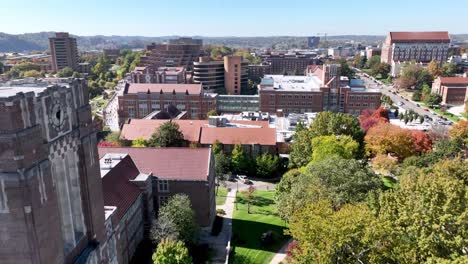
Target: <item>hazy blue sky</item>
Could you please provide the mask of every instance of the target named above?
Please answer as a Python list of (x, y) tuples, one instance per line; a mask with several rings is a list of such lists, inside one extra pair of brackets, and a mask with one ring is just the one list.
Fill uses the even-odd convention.
[(376, 34), (383, 35), (392, 30), (396, 31), (411, 30), (416, 31), (447, 30), (451, 33), (468, 33), (468, 0), (396, 0), (390, 1), (368, 0), (200, 0), (45, 0), (0, 0), (0, 32), (17, 33), (48, 31), (65, 31), (79, 35), (134, 35), (153, 36), (176, 35), (227, 36), (261, 36), (284, 35), (307, 36), (325, 32), (330, 35), (349, 34)]

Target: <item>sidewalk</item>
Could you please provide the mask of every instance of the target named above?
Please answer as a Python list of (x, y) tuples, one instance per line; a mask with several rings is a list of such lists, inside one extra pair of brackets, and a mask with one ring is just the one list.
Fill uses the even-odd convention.
[(232, 231), (232, 219), (234, 208), (235, 199), (237, 190), (233, 188), (227, 195), (226, 201), (224, 205), (217, 206), (217, 209), (223, 209), (226, 214), (224, 215), (222, 231), (217, 236), (213, 236), (207, 235), (201, 239), (208, 243), (213, 250), (213, 255), (210, 263), (225, 263), (228, 252), (228, 246), (230, 249), (230, 243)]
[(292, 237), (291, 239), (287, 241), (277, 253), (270, 262), (270, 264), (278, 264), (282, 262), (286, 257), (287, 255), (286, 251), (288, 246), (292, 241)]

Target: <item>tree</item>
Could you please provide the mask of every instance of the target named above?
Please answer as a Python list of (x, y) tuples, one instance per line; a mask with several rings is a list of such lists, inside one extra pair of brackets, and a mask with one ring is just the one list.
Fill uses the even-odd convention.
[(360, 125), (363, 130), (367, 132), (370, 128), (380, 123), (388, 123), (389, 121), (388, 114), (388, 110), (387, 110), (383, 107), (379, 107), (377, 110), (373, 111), (369, 109), (366, 109), (360, 113), (359, 119)]
[(294, 212), (303, 208), (309, 203), (324, 199), (330, 200), (333, 204), (334, 208), (339, 208), (346, 203), (352, 203), (366, 201), (368, 192), (377, 190), (382, 187), (382, 183), (379, 177), (365, 164), (353, 159), (345, 159), (335, 156), (316, 163), (312, 163), (302, 170), (282, 179), (277, 188), (276, 200), (279, 214), (283, 219), (288, 220)]
[(293, 168), (297, 168), (302, 167), (306, 165), (311, 161), (312, 153), (312, 148), (310, 142), (311, 139), (308, 130), (304, 128), (301, 128), (298, 126), (294, 135), (293, 136), (293, 141), (291, 150), (290, 155), (290, 159), (289, 166)]
[(431, 152), (432, 150), (432, 141), (428, 135), (428, 134), (423, 131), (417, 130), (412, 130), (411, 133), (413, 140), (413, 145), (416, 152), (419, 153)]
[(105, 138), (105, 142), (108, 142), (113, 144), (116, 146), (130, 146), (132, 142), (123, 138), (119, 137), (121, 136), (121, 133), (119, 132), (110, 132)]
[(313, 151), (312, 156), (312, 162), (318, 162), (323, 160), (332, 156), (337, 156), (346, 159), (351, 159), (355, 157), (359, 149), (359, 144), (355, 141), (350, 136), (344, 135), (338, 136), (332, 135), (330, 136), (322, 136), (313, 138), (311, 142), (312, 147)]
[(180, 130), (178, 123), (168, 122), (164, 123), (158, 128), (156, 130), (148, 141), (148, 146), (153, 147), (183, 147), (186, 143), (183, 134)]
[[(195, 215), (189, 197), (185, 194), (174, 194), (168, 201), (168, 202), (159, 208), (158, 218), (156, 221), (156, 226), (153, 225), (152, 229), (156, 229), (160, 226), (168, 226), (170, 227), (173, 223), (174, 232), (178, 237), (176, 238), (186, 242), (192, 241), (195, 232), (197, 228), (195, 221)], [(160, 223), (165, 220), (168, 223)]]
[(450, 130), (449, 131), (450, 138), (455, 141), (459, 142), (463, 145), (467, 146), (468, 144), (468, 121), (466, 120), (460, 120), (458, 123), (454, 124)]
[(247, 202), (247, 211), (249, 215), (252, 212), (250, 211), (251, 205), (255, 199), (254, 193), (256, 190), (256, 188), (252, 186), (249, 186), (248, 189), (242, 192), (244, 195)]
[(372, 167), (381, 173), (387, 175), (393, 172), (396, 168), (398, 164), (398, 160), (395, 158), (385, 154), (377, 154), (372, 160)]
[(399, 187), (393, 191), (381, 193), (379, 203), (378, 218), (388, 227), (390, 242), (385, 254), (392, 257), (396, 263), (423, 263), (429, 258), (434, 257), (448, 259), (455, 259), (466, 254), (468, 222), (466, 218), (467, 211), (468, 187), (462, 181), (448, 175), (429, 173), (424, 169), (412, 170), (400, 177)]
[(362, 56), (358, 54), (354, 57), (353, 63), (354, 67), (358, 68), (360, 69), (365, 67), (367, 60), (366, 56)]
[(412, 77), (400, 77), (396, 79), (395, 84), (398, 88), (398, 89), (402, 89), (406, 90), (411, 88), (415, 86), (417, 83), (417, 82), (416, 78)]
[(234, 172), (239, 174), (247, 172), (249, 168), (250, 163), (246, 153), (240, 144), (236, 144), (232, 152), (231, 157), (231, 165)]
[(431, 106), (433, 105), (437, 105), (441, 103), (442, 99), (442, 97), (438, 94), (431, 94), (425, 98), (425, 103)]
[(415, 101), (421, 101), (422, 97), (422, 95), (421, 91), (417, 90), (413, 92), (412, 96), (412, 100)]
[(347, 76), (348, 78), (352, 78), (354, 74), (350, 67), (345, 59), (341, 59), (340, 58), (339, 63), (341, 67), (341, 75), (343, 76)]
[(157, 219), (153, 221), (152, 226), (150, 232), (150, 238), (153, 242), (154, 244), (158, 244), (165, 239), (173, 240), (177, 240), (179, 236), (178, 230), (176, 225), (173, 221), (173, 218), (167, 215), (160, 215)]
[(269, 177), (274, 176), (278, 169), (279, 165), (279, 160), (278, 156), (269, 154), (270, 153), (263, 153), (263, 154), (257, 157), (256, 160), (257, 176), (264, 177)]
[(387, 78), (391, 70), (391, 65), (390, 65), (386, 63), (377, 63), (379, 64), (375, 64), (371, 69), (371, 74), (374, 76), (376, 76), (380, 74), (381, 78), (383, 79)]
[(342, 113), (320, 112), (311, 124), (309, 129), (311, 138), (319, 136), (340, 135), (348, 135), (352, 137), (356, 142), (361, 143), (363, 139), (364, 133), (360, 126), (359, 120), (355, 117), (351, 115)]
[(74, 71), (72, 75), (72, 78), (81, 78), (81, 74), (79, 72), (75, 71)]
[(216, 194), (218, 191), (220, 182), (226, 180), (226, 179), (225, 175), (229, 173), (230, 173), (231, 162), (229, 157), (227, 156), (222, 152), (216, 152), (218, 153), (214, 153), (215, 164), (215, 168), (217, 183)]
[(428, 64), (427, 70), (428, 68), (429, 73), (434, 77), (432, 78), (436, 78), (442, 74), (442, 70), (440, 69), (439, 64), (437, 61), (433, 60)]
[(157, 246), (157, 251), (153, 254), (152, 259), (154, 264), (192, 264), (192, 259), (189, 254), (188, 250), (185, 246), (183, 242), (179, 241), (169, 240), (164, 240)]
[(292, 251), (293, 263), (386, 263), (379, 258), (380, 242), (384, 229), (378, 220), (364, 203), (344, 205), (340, 210), (332, 210), (333, 206), (331, 201), (325, 199), (308, 204), (294, 213), (290, 220), (288, 233), (291, 234), (298, 243), (298, 246)]
[(37, 78), (42, 77), (42, 75), (39, 71), (35, 70), (28, 70), (30, 71), (26, 71), (22, 73), (22, 77), (30, 77)]
[(74, 72), (72, 68), (70, 67), (64, 67), (64, 68), (58, 71), (57, 73), (57, 77), (63, 78), (64, 77), (70, 77), (72, 76)]
[(214, 116), (218, 116), (218, 112), (214, 109), (211, 110), (207, 112), (207, 117)]
[(424, 100), (427, 96), (429, 96), (431, 93), (431, 87), (427, 84), (423, 84), (422, 88), (421, 92), (422, 90), (422, 98), (420, 98)]
[(458, 65), (452, 62), (446, 62), (448, 63), (444, 63), (441, 70), (441, 75), (444, 77), (454, 77), (458, 70)]
[(379, 56), (374, 56), (370, 58), (367, 62), (367, 63), (366, 67), (370, 69), (371, 69), (380, 63), (381, 63), (381, 57)]
[[(386, 123), (382, 123), (370, 128), (365, 137), (366, 147), (369, 152), (374, 155), (379, 154), (394, 154), (399, 157), (403, 159), (412, 155), (416, 153), (416, 150), (414, 148), (413, 137), (408, 131), (401, 128), (397, 126)], [(405, 117), (405, 121), (406, 121), (408, 117)]]
[(133, 140), (132, 145), (132, 147), (146, 147), (148, 143), (147, 142), (145, 139), (141, 138), (136, 138), (138, 139)]

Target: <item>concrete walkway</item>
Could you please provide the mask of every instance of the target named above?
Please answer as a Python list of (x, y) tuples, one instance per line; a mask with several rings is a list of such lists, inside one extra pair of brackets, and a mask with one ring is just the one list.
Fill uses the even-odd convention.
[(292, 241), (292, 238), (286, 242), (273, 258), (270, 262), (270, 264), (279, 264), (285, 259), (287, 255), (286, 251), (288, 246)]
[(218, 236), (212, 236), (208, 233), (209, 234), (202, 235), (201, 240), (206, 243), (208, 243), (213, 250), (213, 255), (210, 263), (226, 263), (226, 258), (229, 253), (230, 249), (230, 243), (232, 232), (232, 220), (235, 203), (235, 199), (237, 190), (233, 189), (229, 192), (228, 192), (225, 204), (217, 206), (217, 209), (223, 209), (226, 213), (224, 216), (222, 229)]

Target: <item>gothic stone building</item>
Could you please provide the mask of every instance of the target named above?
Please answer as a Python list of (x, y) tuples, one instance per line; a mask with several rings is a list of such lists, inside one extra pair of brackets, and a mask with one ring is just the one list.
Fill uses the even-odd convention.
[(54, 84), (44, 82), (7, 84), (0, 87), (0, 260), (1, 264), (40, 263), (107, 263), (105, 246), (104, 207), (96, 139), (91, 123), (91, 113), (85, 81), (78, 79), (57, 79)]

